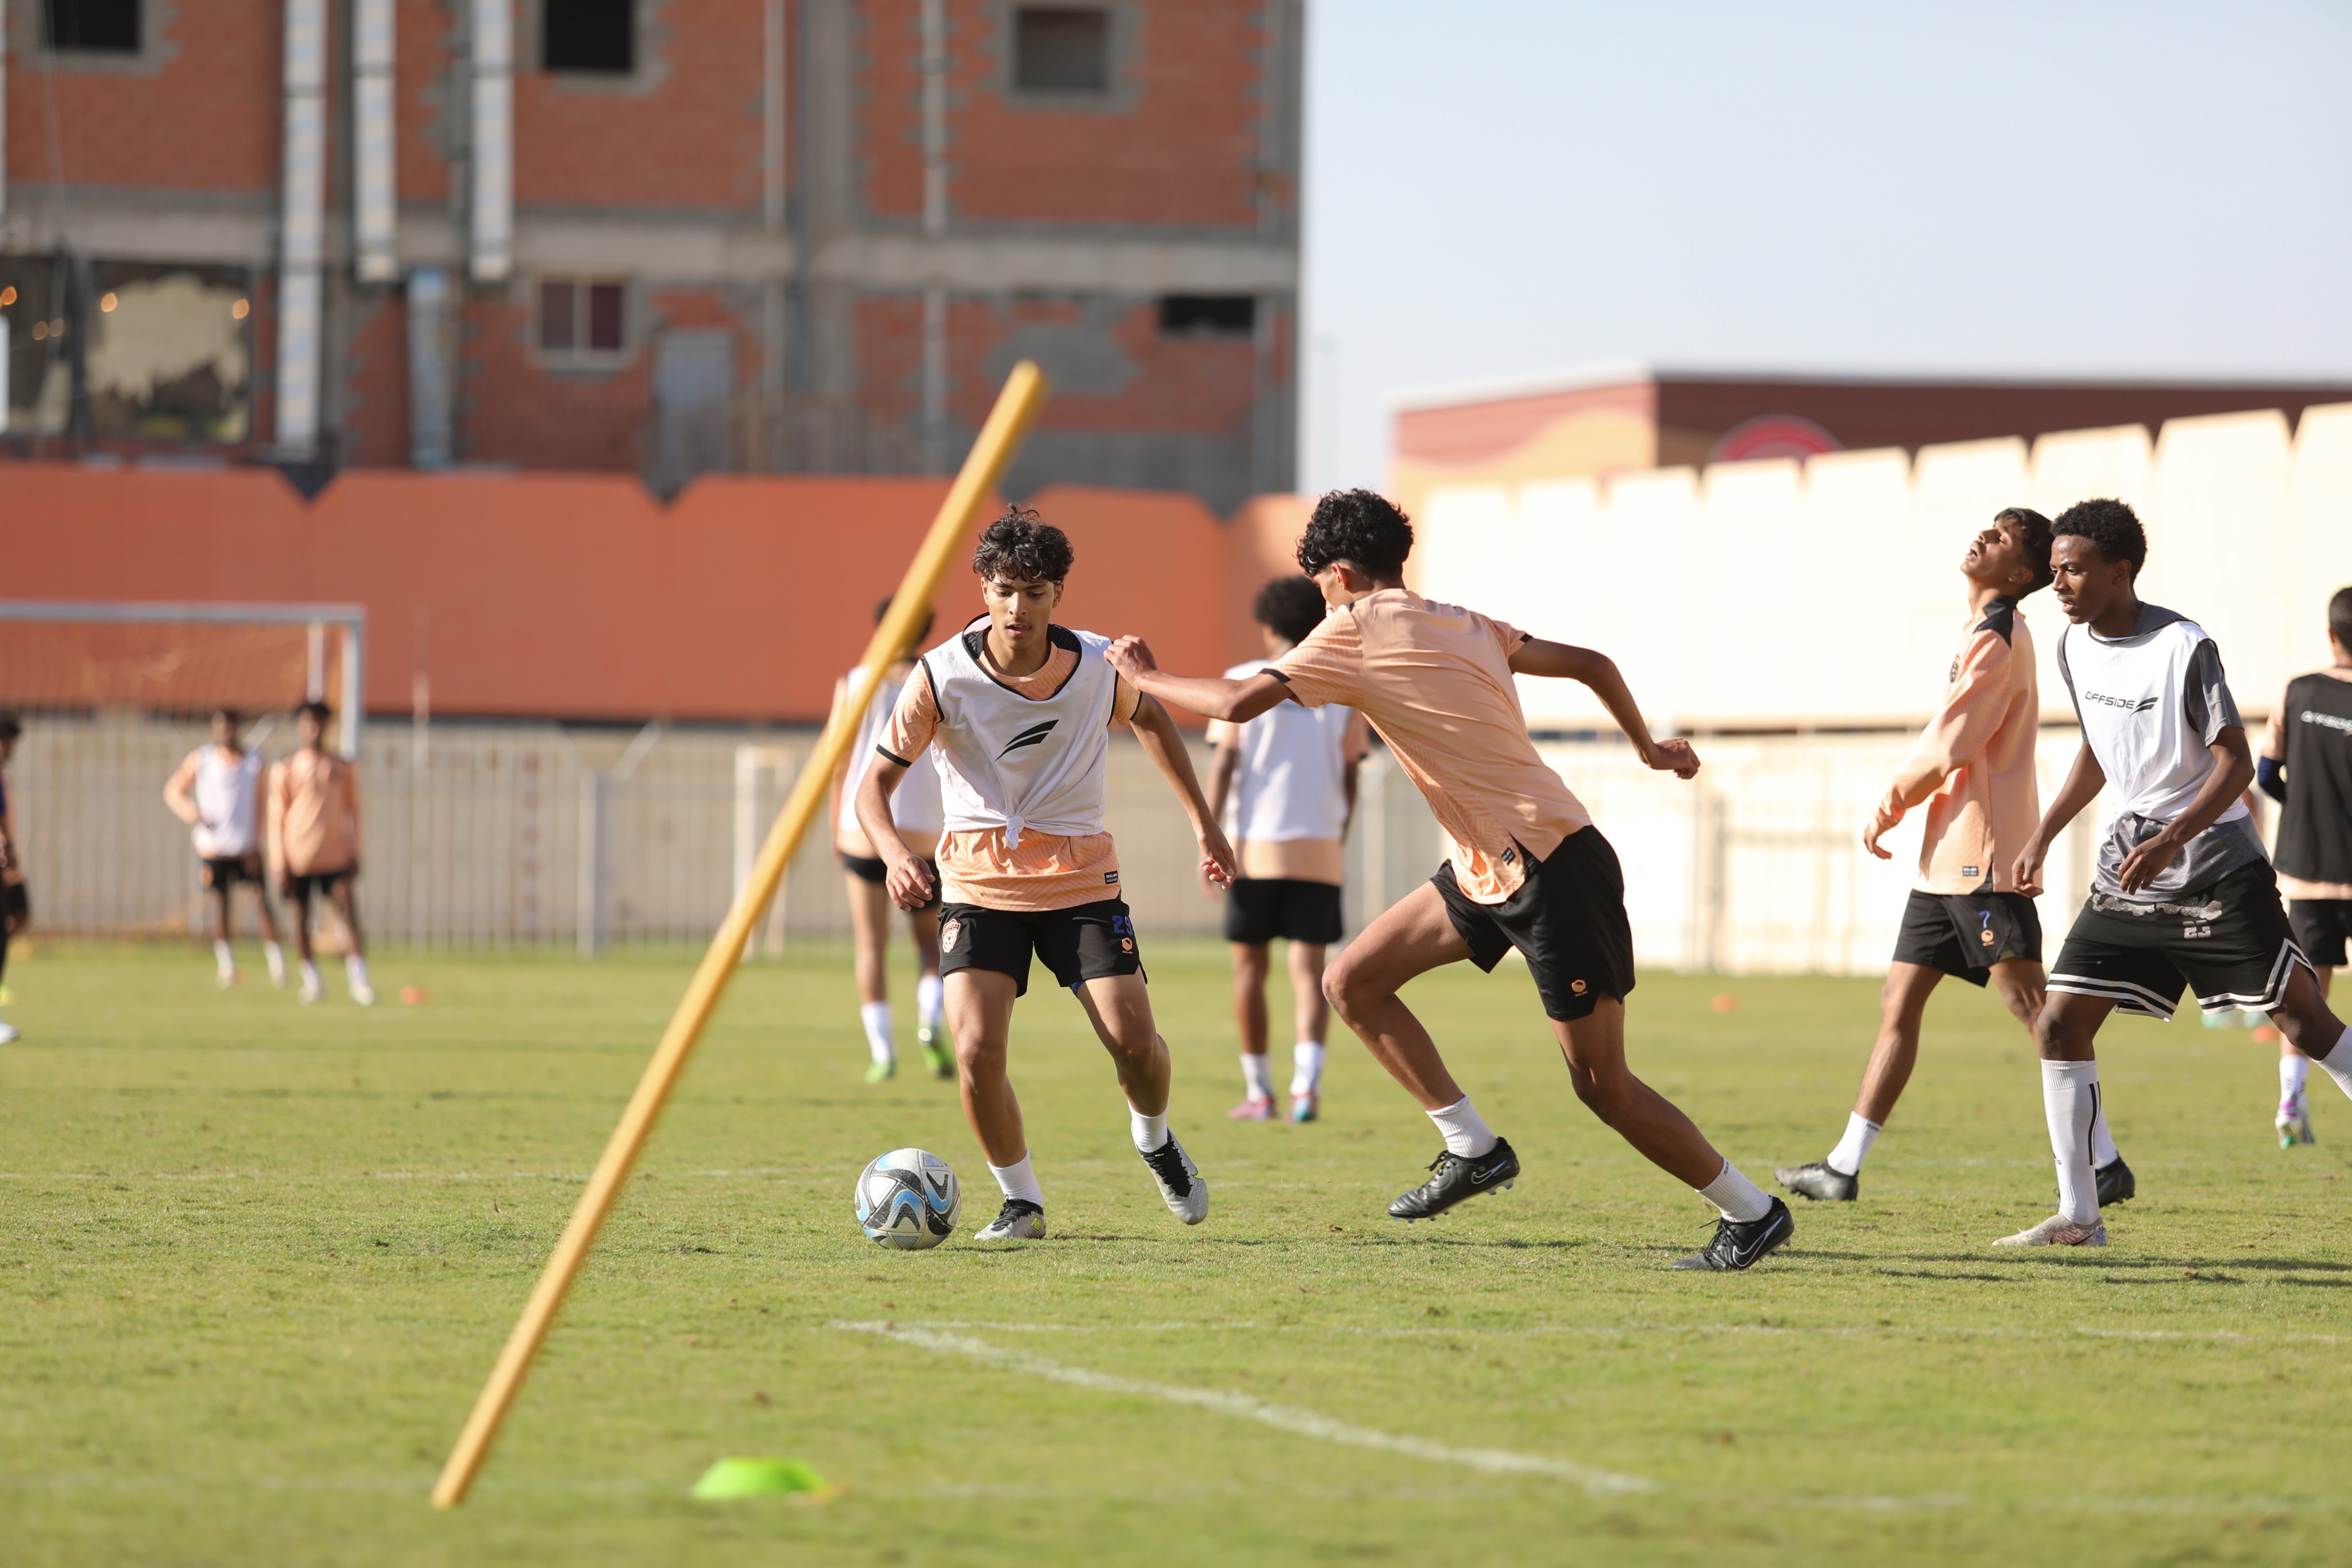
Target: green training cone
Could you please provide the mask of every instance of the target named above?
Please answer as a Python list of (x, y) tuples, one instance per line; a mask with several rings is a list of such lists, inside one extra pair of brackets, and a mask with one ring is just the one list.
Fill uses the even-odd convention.
[(827, 1489), (822, 1477), (803, 1460), (769, 1458), (725, 1458), (715, 1462), (695, 1484), (690, 1494), (697, 1499), (721, 1500), (784, 1494), (823, 1492)]

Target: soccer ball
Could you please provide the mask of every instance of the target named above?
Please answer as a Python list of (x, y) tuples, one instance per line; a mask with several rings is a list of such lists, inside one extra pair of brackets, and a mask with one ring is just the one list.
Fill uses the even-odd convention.
[(921, 1149), (908, 1148), (892, 1151), (873, 1160), (859, 1175), (855, 1189), (856, 1216), (866, 1236), (879, 1245), (908, 1250), (933, 1247), (953, 1232), (961, 1213), (961, 1189), (952, 1170), (940, 1157)]

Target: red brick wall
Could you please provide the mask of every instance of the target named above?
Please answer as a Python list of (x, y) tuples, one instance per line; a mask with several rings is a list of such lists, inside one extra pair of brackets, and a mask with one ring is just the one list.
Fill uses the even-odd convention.
[(338, 457), (343, 464), (360, 467), (405, 467), (410, 455), (405, 306), (398, 295), (374, 292), (353, 306), (356, 319), (348, 351), (342, 443)]

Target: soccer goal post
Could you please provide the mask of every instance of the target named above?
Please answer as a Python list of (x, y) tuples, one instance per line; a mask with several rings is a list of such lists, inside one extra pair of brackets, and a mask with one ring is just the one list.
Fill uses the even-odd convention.
[(284, 712), (303, 700), (331, 700), (337, 710), (336, 749), (349, 759), (358, 757), (363, 725), (365, 609), (354, 604), (0, 600), (0, 705), (37, 713), (131, 710), (149, 713), (199, 715), (223, 706), (247, 713)]

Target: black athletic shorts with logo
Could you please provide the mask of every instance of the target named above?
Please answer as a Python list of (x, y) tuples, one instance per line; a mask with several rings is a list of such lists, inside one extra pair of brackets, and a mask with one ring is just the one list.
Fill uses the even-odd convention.
[(2331, 969), (2347, 966), (2347, 942), (2352, 940), (2352, 900), (2294, 900), (2288, 905), (2289, 924), (2295, 942), (2312, 964)]
[(1341, 889), (1339, 885), (1306, 879), (1241, 878), (1227, 888), (1223, 932), (1229, 942), (1262, 946), (1277, 937), (1298, 942), (1328, 945), (1342, 936)]
[(2042, 959), (2042, 932), (2033, 900), (2015, 892), (1986, 892), (1955, 895), (1934, 894), (1914, 889), (1909, 895), (1893, 957), (1895, 962), (1929, 967), (1982, 988), (1988, 984), (1991, 964), (2001, 961)]
[(2268, 1013), (2281, 1005), (2294, 964), (2309, 963), (2294, 940), (2277, 891), (2274, 869), (2267, 860), (2254, 860), (2225, 876), (2210, 889), (2173, 902), (2133, 906), (2095, 891), (2071, 929), (2049, 976), (2049, 991), (2108, 998), (2123, 1010), (2169, 1021), (2185, 985), (2194, 991), (2203, 1010), (2216, 1012), (2235, 1008)]
[(1548, 859), (1529, 864), (1526, 879), (1502, 905), (1475, 903), (1459, 887), (1450, 860), (1433, 877), (1454, 928), (1470, 949), (1473, 963), (1491, 973), (1507, 951), (1516, 948), (1527, 962), (1549, 1018), (1570, 1022), (1591, 1015), (1601, 995), (1623, 999), (1635, 985), (1630, 925), (1624, 906), (1622, 868), (1614, 851), (1597, 828), (1588, 826), (1565, 839)]
[(246, 857), (206, 857), (202, 859), (204, 885), (206, 889), (226, 891), (241, 880), (259, 887), (263, 881), (260, 857), (257, 854)]
[(1007, 973), (1016, 980), (1016, 996), (1025, 994), (1033, 951), (1066, 988), (1088, 980), (1141, 973), (1139, 952), (1130, 912), (1123, 900), (1108, 899), (1061, 910), (1034, 911), (992, 910), (967, 903), (947, 903), (940, 909), (940, 975), (971, 968)]
[[(837, 852), (838, 858), (846, 870), (865, 882), (877, 886), (887, 886), (887, 864), (879, 857), (864, 857)], [(925, 863), (930, 873), (932, 895), (929, 901), (912, 913), (940, 908), (941, 879), (937, 861), (926, 858)]]

